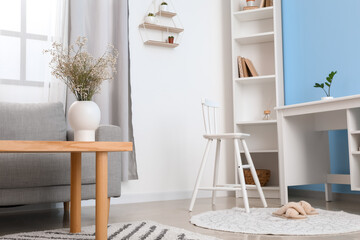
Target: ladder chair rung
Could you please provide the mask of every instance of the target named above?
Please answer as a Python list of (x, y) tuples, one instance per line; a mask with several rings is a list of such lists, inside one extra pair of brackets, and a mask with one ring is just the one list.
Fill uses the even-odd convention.
[[(252, 167), (249, 165), (242, 165), (242, 168), (245, 169), (250, 169)], [(240, 166), (239, 167), (240, 169)]]

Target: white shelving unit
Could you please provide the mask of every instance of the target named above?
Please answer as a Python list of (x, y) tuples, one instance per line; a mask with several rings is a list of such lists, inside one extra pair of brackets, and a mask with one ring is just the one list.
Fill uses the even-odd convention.
[[(252, 10), (241, 11), (246, 4), (246, 0), (231, 0), (232, 46), (233, 80), (233, 96), (234, 128), (235, 132), (242, 132), (251, 134), (247, 141), (252, 156), (257, 169), (271, 169), (271, 177), (269, 183), (263, 188), (266, 198), (280, 198), (279, 188), (277, 124), (275, 107), (284, 105), (283, 86), (282, 34), (281, 17), (281, 0), (274, 0), (274, 6)], [(259, 75), (256, 77), (239, 78), (237, 58), (239, 56), (246, 57), (252, 61)], [(271, 110), (271, 120), (263, 120), (264, 110)], [(248, 193), (250, 197), (258, 197), (256, 190), (249, 189)], [(239, 190), (236, 197), (241, 197), (241, 193)], [(256, 0), (255, 4), (259, 5), (261, 0)]]

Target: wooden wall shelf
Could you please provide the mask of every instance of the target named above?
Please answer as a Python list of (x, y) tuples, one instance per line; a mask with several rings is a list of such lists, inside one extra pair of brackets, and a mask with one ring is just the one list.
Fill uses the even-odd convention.
[(156, 14), (156, 15), (164, 17), (171, 18), (177, 15), (177, 13), (166, 11), (158, 11)]
[[(171, 0), (167, 1), (168, 5), (166, 8), (162, 7), (157, 0), (152, 0), (152, 3), (148, 10), (152, 10), (152, 14), (156, 12), (154, 21), (150, 18), (148, 18), (149, 12), (145, 17), (143, 23), (139, 24), (138, 29), (143, 42), (146, 45), (158, 46), (159, 47), (174, 48), (178, 47), (181, 42), (184, 29), (182, 24), (180, 20), (179, 14), (175, 12), (175, 8)], [(160, 9), (166, 9), (166, 12)], [(169, 41), (174, 42), (169, 44)], [(169, 40), (170, 37), (174, 38)]]
[(144, 44), (149, 45), (158, 46), (171, 48), (175, 48), (179, 46), (179, 44), (175, 43), (172, 44), (164, 42), (151, 40), (148, 40), (147, 42), (146, 40)]
[(139, 25), (139, 27), (146, 29), (150, 29), (162, 31), (174, 33), (180, 33), (184, 31), (184, 29), (180, 28), (166, 26), (154, 24), (146, 23), (144, 23)]

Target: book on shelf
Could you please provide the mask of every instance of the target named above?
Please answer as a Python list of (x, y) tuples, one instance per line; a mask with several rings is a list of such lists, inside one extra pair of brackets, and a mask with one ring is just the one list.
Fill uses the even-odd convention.
[(245, 58), (240, 56), (237, 57), (238, 67), (238, 71), (239, 69), (238, 75), (240, 78), (247, 77), (253, 77), (258, 76), (258, 74), (253, 64), (250, 59)]
[(238, 77), (242, 78), (243, 76), (244, 78), (244, 73), (242, 65), (242, 59), (241, 61), (242, 57), (240, 56), (238, 56), (237, 59), (238, 64), (238, 68), (239, 72)]
[(244, 75), (243, 77), (249, 77), (249, 75), (247, 67), (245, 62), (245, 58), (243, 57), (241, 57), (241, 63)]
[(265, 7), (268, 7), (273, 6), (273, 0), (265, 0)]
[(269, 7), (273, 6), (273, 0), (261, 0), (259, 7), (262, 8), (267, 7)]
[(253, 64), (250, 59), (245, 59), (245, 62), (247, 67), (249, 71), (249, 76), (255, 77), (253, 76), (258, 76), (258, 74), (254, 66), (253, 65)]
[(265, 4), (266, 0), (261, 0), (260, 7), (260, 8), (264, 8), (265, 6)]

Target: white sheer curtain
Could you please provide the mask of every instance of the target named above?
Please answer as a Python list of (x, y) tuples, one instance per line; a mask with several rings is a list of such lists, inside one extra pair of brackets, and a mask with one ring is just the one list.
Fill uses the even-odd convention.
[[(54, 36), (53, 40), (62, 43), (66, 47), (68, 46), (69, 40), (69, 0), (56, 0), (57, 2), (55, 26)], [(52, 77), (50, 81), (49, 96), (49, 102), (62, 102), (64, 105), (64, 110), (66, 105), (66, 98), (67, 90), (66, 86), (63, 82), (59, 80), (54, 77)]]
[(25, 103), (30, 102), (65, 101), (65, 89), (63, 85), (51, 77), (49, 65), (50, 56), (47, 54), (43, 54), (43, 50), (51, 48), (51, 43), (55, 40), (67, 44), (68, 39), (69, 0), (0, 0), (0, 101)]
[[(102, 55), (109, 43), (119, 51), (119, 55), (117, 67), (117, 73), (113, 80), (104, 82), (102, 86), (101, 93), (96, 95), (93, 100), (99, 105), (102, 114), (100, 123), (120, 126), (122, 130), (122, 140), (134, 142), (132, 128), (131, 100), (129, 74), (129, 59), (128, 36), (128, 0), (70, 0), (70, 42), (74, 43), (79, 36), (85, 36), (88, 40), (88, 51), (92, 54), (98, 57)], [(123, 153), (122, 166), (122, 178), (124, 181), (138, 178), (137, 169), (134, 151), (130, 153)], [(67, 106), (69, 107), (75, 99), (72, 95), (68, 94)]]

